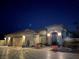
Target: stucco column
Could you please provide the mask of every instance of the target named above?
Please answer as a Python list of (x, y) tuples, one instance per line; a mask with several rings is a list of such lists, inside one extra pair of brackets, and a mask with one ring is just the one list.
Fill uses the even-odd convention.
[(52, 37), (47, 37), (48, 39), (48, 45), (51, 45), (52, 41)]
[(36, 44), (40, 43), (40, 39), (39, 35), (36, 35), (35, 41), (35, 45)]

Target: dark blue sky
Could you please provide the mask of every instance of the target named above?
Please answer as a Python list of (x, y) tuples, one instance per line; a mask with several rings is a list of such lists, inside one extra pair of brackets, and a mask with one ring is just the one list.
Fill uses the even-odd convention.
[(69, 28), (73, 30), (74, 28), (73, 23), (74, 21), (79, 19), (79, 0), (25, 0), (27, 1), (20, 0), (15, 0), (17, 1), (12, 0), (14, 1), (10, 0), (11, 1), (6, 0), (1, 2), (0, 1), (1, 5), (1, 9), (0, 14), (1, 14), (0, 21), (0, 33), (3, 32), (1, 33), (13, 32), (24, 29), (30, 26), (29, 25), (29, 24), (33, 24), (31, 26), (31, 28), (35, 29), (40, 28), (51, 25), (56, 24), (63, 24), (68, 25)]

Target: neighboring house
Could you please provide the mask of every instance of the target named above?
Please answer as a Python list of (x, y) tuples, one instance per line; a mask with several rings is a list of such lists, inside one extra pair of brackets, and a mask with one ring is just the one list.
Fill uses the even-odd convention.
[(51, 45), (55, 42), (56, 42), (60, 45), (63, 45), (64, 37), (65, 39), (68, 35), (68, 32), (66, 28), (62, 25), (52, 25), (54, 26), (49, 26), (43, 29), (37, 31), (31, 30), (33, 29), (28, 29), (14, 33), (5, 35), (5, 37), (6, 45), (11, 46), (18, 46), (23, 47), (21, 46), (26, 47), (30, 47), (34, 46), (39, 43), (43, 44), (44, 45)]
[(34, 43), (34, 35), (37, 34), (33, 31), (29, 29), (26, 29), (26, 30), (14, 33), (13, 34), (9, 34), (5, 36), (6, 40), (6, 45), (11, 46), (32, 46)]

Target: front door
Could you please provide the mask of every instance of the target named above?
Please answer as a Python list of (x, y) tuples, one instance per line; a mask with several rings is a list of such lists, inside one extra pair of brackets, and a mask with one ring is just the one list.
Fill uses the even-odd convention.
[(51, 42), (52, 40), (51, 44), (53, 45), (57, 45), (58, 44), (57, 39), (57, 32), (53, 32), (52, 35), (52, 37)]

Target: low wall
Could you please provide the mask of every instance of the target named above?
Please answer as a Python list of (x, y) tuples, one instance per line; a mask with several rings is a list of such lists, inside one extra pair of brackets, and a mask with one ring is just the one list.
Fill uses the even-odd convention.
[(0, 40), (0, 46), (4, 46), (5, 44), (5, 40)]

